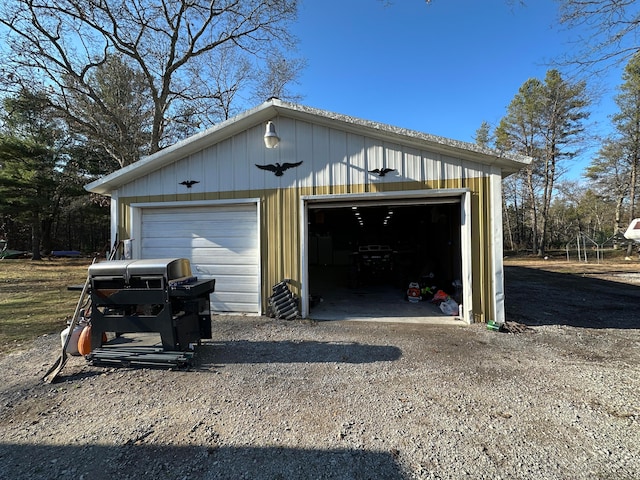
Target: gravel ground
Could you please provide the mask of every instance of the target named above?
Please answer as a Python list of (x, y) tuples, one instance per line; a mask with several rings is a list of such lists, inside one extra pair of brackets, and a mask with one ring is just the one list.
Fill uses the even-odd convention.
[(564, 325), (539, 325), (518, 334), (491, 332), (482, 325), (431, 325), (340, 322), (282, 321), (261, 317), (215, 317), (212, 339), (198, 349), (196, 366), (188, 371), (133, 368), (108, 368), (88, 366), (83, 358), (72, 356), (57, 383), (45, 384), (40, 379), (56, 358), (60, 349), (58, 336), (41, 337), (19, 352), (0, 358), (0, 478), (7, 479), (262, 479), (459, 479), (637, 479), (640, 466), (640, 328), (587, 328)]

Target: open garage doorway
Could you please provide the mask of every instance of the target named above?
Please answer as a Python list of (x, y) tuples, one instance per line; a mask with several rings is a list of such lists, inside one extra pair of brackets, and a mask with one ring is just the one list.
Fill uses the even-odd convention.
[[(335, 202), (310, 202), (306, 210), (306, 257), (308, 276), (309, 317), (319, 320), (336, 320), (353, 319), (393, 321), (450, 321), (455, 317), (446, 315), (431, 301), (434, 293), (442, 289), (459, 304), (462, 299), (463, 260), (462, 255), (462, 204), (460, 196), (447, 197), (412, 199), (358, 199)], [(420, 290), (420, 299), (409, 298), (408, 289), (417, 285)]]

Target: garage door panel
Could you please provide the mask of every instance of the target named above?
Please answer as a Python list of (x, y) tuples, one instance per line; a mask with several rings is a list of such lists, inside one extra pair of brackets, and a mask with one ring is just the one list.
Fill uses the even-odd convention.
[(142, 258), (161, 258), (184, 257), (190, 260), (192, 267), (192, 274), (201, 278), (214, 278), (216, 282), (215, 292), (210, 296), (212, 311), (219, 312), (245, 312), (258, 313), (260, 304), (259, 257), (260, 253), (258, 236), (257, 213), (256, 204), (195, 207), (147, 208), (142, 209), (141, 244)]
[(150, 236), (171, 234), (171, 236), (189, 238), (205, 238), (222, 236), (227, 237), (234, 238), (246, 236), (247, 233), (254, 234), (257, 232), (256, 226), (241, 222), (236, 222), (231, 218), (227, 224), (223, 222), (206, 225), (198, 225), (193, 221), (184, 221), (183, 225), (176, 225), (176, 230), (168, 233), (164, 230), (166, 223), (147, 223), (143, 226)]
[(188, 248), (172, 248), (169, 246), (157, 247), (152, 248), (148, 247), (145, 247), (143, 242), (142, 252), (143, 251), (143, 258), (188, 258), (191, 260), (190, 256), (190, 252)]
[(244, 235), (235, 237), (225, 236), (218, 237), (214, 239), (210, 238), (203, 238), (201, 237), (192, 239), (191, 243), (194, 249), (201, 248), (231, 248), (234, 250), (249, 250), (255, 253), (255, 237), (251, 237), (246, 235)]
[(231, 314), (239, 312), (250, 312), (253, 304), (252, 302), (241, 302), (243, 301), (234, 302), (229, 300), (221, 301), (217, 301), (212, 295), (211, 304), (211, 308), (213, 312), (222, 313), (231, 313)]
[(193, 262), (198, 265), (203, 263), (212, 264), (220, 266), (226, 265), (245, 266), (249, 268), (250, 264), (248, 262), (255, 258), (256, 255), (244, 255), (240, 254), (230, 255), (225, 255), (224, 252), (214, 251), (209, 254), (197, 253), (193, 255)]
[(217, 304), (221, 306), (220, 310), (228, 312), (231, 311), (235, 311), (228, 308), (229, 305), (251, 305), (254, 301), (253, 295), (251, 293), (233, 292), (216, 292), (211, 295), (212, 304)]
[(214, 265), (198, 264), (196, 271), (204, 275), (217, 276), (248, 276), (256, 279), (258, 278), (259, 270), (257, 266), (249, 267), (242, 265), (234, 265), (224, 264)]
[[(210, 218), (208, 213), (191, 214), (187, 212), (183, 213), (153, 213), (149, 216), (145, 216), (145, 221), (151, 223), (163, 223), (175, 221), (175, 216), (179, 215), (183, 222), (191, 222), (196, 223), (205, 218), (209, 218), (208, 225), (224, 225), (230, 222), (240, 222), (248, 225), (253, 224), (253, 220), (252, 216), (242, 212), (219, 212), (215, 218)], [(203, 227), (207, 227), (207, 225), (202, 225)]]
[[(251, 221), (243, 221), (242, 219), (231, 217), (227, 220), (209, 220), (203, 225), (202, 220), (207, 217), (202, 216), (194, 219), (184, 218), (181, 215), (181, 221), (185, 226), (189, 225), (196, 228), (198, 232), (203, 232), (209, 234), (219, 234), (221, 230), (226, 233), (230, 233), (241, 234), (247, 231), (257, 230), (257, 226)], [(149, 219), (145, 217), (144, 224), (147, 232), (154, 233), (154, 228), (157, 233), (167, 233), (162, 230), (166, 224), (175, 222), (175, 215), (173, 221), (169, 219)], [(177, 230), (173, 233), (177, 235), (192, 236), (193, 230), (186, 228), (180, 228), (179, 224)]]
[[(144, 240), (141, 245), (143, 250), (153, 249), (156, 250), (168, 249), (170, 251), (190, 251), (195, 258), (201, 256), (206, 259), (206, 258), (220, 254), (225, 255), (249, 257), (252, 258), (256, 256), (258, 252), (254, 245), (250, 245), (250, 239), (243, 239), (239, 241), (237, 245), (219, 245), (214, 241), (204, 241), (200, 242), (188, 241), (169, 237), (161, 240)], [(220, 258), (216, 258), (217, 263)]]
[(223, 239), (236, 240), (239, 238), (254, 237), (257, 232), (257, 228), (248, 228), (247, 224), (238, 224), (228, 225), (220, 224), (216, 226), (199, 227), (195, 226), (191, 223), (185, 221), (182, 225), (178, 225), (175, 231), (166, 232), (167, 222), (161, 223), (154, 223), (144, 222), (143, 227), (146, 237), (166, 237), (190, 239), (213, 238), (219, 238), (221, 242)]
[(194, 256), (202, 256), (206, 258), (219, 252), (224, 254), (248, 256), (253, 257), (257, 255), (258, 250), (255, 246), (255, 240), (247, 237), (238, 239), (238, 243), (224, 243), (217, 240), (197, 239), (187, 239), (177, 238), (169, 236), (164, 238), (143, 239), (142, 244), (142, 250), (152, 249), (157, 250), (167, 249), (170, 251), (192, 251)]
[[(226, 304), (230, 303), (250, 305), (255, 303), (255, 295), (251, 292), (238, 292), (223, 291), (219, 292), (215, 292), (212, 294), (211, 301), (213, 303)], [(237, 311), (246, 313), (251, 311), (248, 309), (247, 309)], [(218, 308), (214, 306), (214, 311), (218, 311)], [(226, 308), (223, 309), (227, 312), (231, 311)]]
[[(215, 218), (231, 218), (240, 216), (244, 216), (246, 218), (250, 218), (252, 214), (244, 205), (236, 208), (231, 206), (202, 207), (176, 207), (166, 208), (162, 210), (156, 209), (149, 212), (149, 218), (162, 218), (165, 220), (170, 220), (172, 216), (179, 214), (182, 218), (197, 219), (208, 216), (211, 211), (211, 208), (215, 208), (218, 210)], [(188, 211), (184, 209), (188, 208)]]
[(216, 291), (231, 293), (254, 293), (258, 285), (254, 278), (247, 276), (232, 276), (218, 275), (215, 276), (216, 284)]

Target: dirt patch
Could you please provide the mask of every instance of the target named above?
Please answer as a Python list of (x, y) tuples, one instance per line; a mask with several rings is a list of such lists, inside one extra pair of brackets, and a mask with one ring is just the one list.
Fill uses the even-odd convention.
[(624, 262), (593, 264), (572, 263), (560, 261), (508, 261), (505, 266), (505, 279), (506, 311), (507, 319), (529, 325), (564, 325), (588, 328), (602, 328), (633, 329), (640, 328), (640, 289), (636, 283), (640, 273), (640, 264), (636, 262)]
[(347, 322), (280, 321), (258, 317), (215, 317), (212, 339), (198, 349), (196, 366), (187, 371), (93, 367), (77, 356), (70, 360), (57, 384), (42, 384), (41, 377), (58, 355), (59, 339), (52, 335), (38, 338), (25, 350), (0, 357), (0, 477), (17, 480), (67, 478), (90, 479), (264, 479), (314, 478), (325, 479), (546, 478), (636, 478), (640, 463), (640, 315), (634, 313), (640, 303), (640, 287), (581, 275), (532, 269), (510, 264), (506, 268), (507, 317), (532, 327), (520, 335), (488, 331), (483, 325), (457, 326)]

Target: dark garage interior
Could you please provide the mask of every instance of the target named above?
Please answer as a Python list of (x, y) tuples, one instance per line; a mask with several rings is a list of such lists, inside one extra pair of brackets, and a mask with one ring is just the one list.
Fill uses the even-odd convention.
[[(409, 204), (389, 202), (383, 205), (364, 202), (310, 206), (308, 216), (310, 307), (310, 317), (320, 319), (340, 319), (352, 317), (405, 317), (442, 316), (440, 309), (430, 301), (436, 290), (440, 288), (459, 302), (461, 270), (460, 229), (461, 207), (458, 199), (440, 200), (436, 203)], [(420, 284), (422, 301), (409, 303), (407, 291), (411, 282)]]

